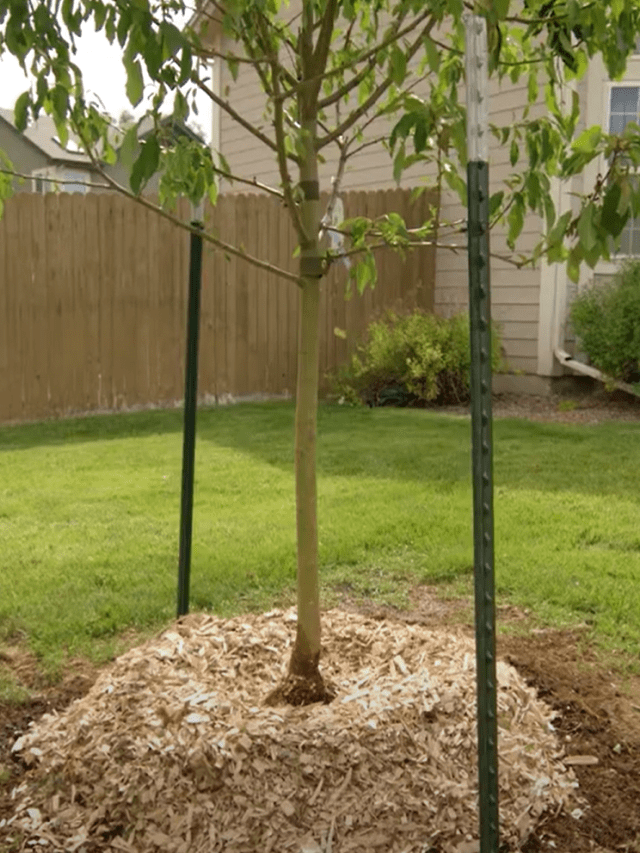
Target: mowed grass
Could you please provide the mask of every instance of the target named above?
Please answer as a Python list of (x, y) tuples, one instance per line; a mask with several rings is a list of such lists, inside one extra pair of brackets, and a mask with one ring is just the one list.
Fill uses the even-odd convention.
[[(157, 629), (175, 616), (183, 416), (177, 411), (155, 411), (0, 428), (0, 540), (2, 544), (0, 587), (0, 642), (24, 638), (47, 667), (54, 668), (72, 655), (105, 660), (127, 630), (133, 636)], [(640, 425), (624, 423), (585, 427), (512, 421), (494, 422), (497, 603), (514, 603), (531, 609), (538, 621), (556, 625), (589, 624), (599, 644), (637, 657), (640, 633)], [(319, 528), (321, 575), (325, 602), (332, 603), (342, 593), (402, 604), (414, 583), (441, 583), (446, 590), (471, 591), (473, 555), (469, 421), (428, 411), (321, 407), (319, 417)], [(295, 602), (295, 528), (293, 468), (293, 405), (273, 403), (203, 410), (199, 413), (190, 607), (228, 615)]]

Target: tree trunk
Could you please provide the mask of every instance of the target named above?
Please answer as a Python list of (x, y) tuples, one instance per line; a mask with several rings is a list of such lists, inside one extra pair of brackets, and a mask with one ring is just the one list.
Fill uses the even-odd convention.
[(316, 477), (316, 447), (319, 353), (319, 307), (320, 279), (303, 278), (300, 296), (300, 309), (295, 434), (296, 519), (297, 523), (297, 594), (298, 614), (297, 635), (290, 663), (290, 673), (307, 679), (317, 678), (320, 652), (320, 623), (318, 567), (317, 500)]
[(322, 684), (318, 666), (320, 654), (320, 618), (318, 566), (317, 501), (316, 476), (316, 443), (319, 370), (319, 317), (320, 283), (323, 273), (320, 239), (320, 204), (317, 153), (315, 149), (316, 121), (314, 109), (301, 98), (301, 138), (304, 151), (300, 164), (300, 188), (303, 196), (300, 206), (301, 221), (305, 234), (300, 253), (300, 308), (295, 430), (295, 467), (296, 489), (298, 620), (296, 639), (289, 666), (290, 675)]

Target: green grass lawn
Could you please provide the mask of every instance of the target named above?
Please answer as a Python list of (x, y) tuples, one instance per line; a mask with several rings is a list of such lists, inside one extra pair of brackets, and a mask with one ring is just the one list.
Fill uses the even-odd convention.
[[(3, 562), (0, 577), (0, 641), (24, 636), (46, 666), (53, 667), (71, 655), (105, 659), (123, 632), (155, 630), (175, 615), (181, 454), (181, 412), (155, 411), (0, 428), (0, 530)], [(588, 622), (601, 645), (637, 656), (640, 637), (640, 425), (625, 423), (594, 426), (572, 426), (509, 420), (495, 422), (496, 581), (499, 600), (527, 607), (544, 623), (567, 625)], [(472, 549), (469, 421), (428, 411), (321, 406), (319, 420), (319, 525), (321, 576), (326, 602), (335, 600), (336, 590), (401, 604), (413, 583), (443, 583), (447, 589), (471, 591)], [(227, 615), (294, 602), (293, 407), (289, 404), (245, 405), (200, 411), (198, 418), (191, 606)]]

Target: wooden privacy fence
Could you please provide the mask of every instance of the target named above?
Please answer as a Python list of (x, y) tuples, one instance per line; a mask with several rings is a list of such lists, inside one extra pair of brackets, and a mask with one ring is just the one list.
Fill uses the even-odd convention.
[[(184, 357), (189, 254), (189, 233), (138, 204), (116, 194), (58, 195), (20, 194), (8, 201), (0, 225), (0, 274), (2, 285), (0, 324), (0, 421), (29, 420), (83, 412), (175, 403), (183, 397)], [(298, 287), (223, 253), (204, 243), (199, 392), (204, 399), (293, 393), (295, 389)], [(433, 308), (435, 251), (423, 247), (403, 259), (387, 248), (376, 253), (379, 277), (377, 288), (345, 300), (347, 269), (337, 263), (322, 284), (321, 375), (346, 360), (371, 319), (390, 309)], [(297, 262), (292, 256), (296, 243), (286, 212), (274, 198), (251, 195), (226, 195), (206, 214), (207, 228), (214, 228), (221, 238), (243, 246), (247, 252), (295, 272)], [(426, 193), (411, 205), (409, 191), (348, 192), (344, 197), (345, 215), (376, 215), (397, 210), (413, 225), (424, 221), (429, 203)], [(346, 331), (346, 339), (334, 335), (335, 328)]]

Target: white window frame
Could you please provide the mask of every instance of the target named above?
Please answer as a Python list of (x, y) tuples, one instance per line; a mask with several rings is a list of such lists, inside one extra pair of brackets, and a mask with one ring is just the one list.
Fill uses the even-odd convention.
[[(623, 88), (633, 88), (637, 89), (638, 94), (636, 123), (640, 126), (640, 77), (635, 78), (625, 79), (613, 82), (609, 82), (606, 88), (606, 104), (604, 114), (605, 119), (604, 126), (606, 132), (610, 132), (612, 96), (613, 90)], [(640, 258), (640, 248), (637, 253), (628, 253), (618, 252), (612, 256), (612, 263), (618, 263), (629, 258)], [(632, 219), (625, 225), (625, 230), (631, 226), (630, 247), (632, 250), (633, 238), (633, 231), (640, 232), (640, 216)], [(606, 164), (603, 162), (603, 169), (606, 169)], [(640, 168), (637, 173), (640, 180)]]
[[(40, 179), (48, 179), (43, 182), (41, 193), (53, 192), (58, 193), (62, 192), (83, 194), (87, 194), (90, 189), (87, 185), (75, 183), (78, 181), (90, 181), (92, 176), (87, 170), (81, 168), (75, 169), (71, 166), (50, 166), (37, 169), (32, 171), (33, 191), (40, 192), (37, 188), (36, 182)], [(75, 173), (75, 181), (73, 176), (67, 173)], [(69, 187), (76, 187), (70, 190)]]
[[(39, 169), (33, 170), (31, 174), (33, 182), (33, 192), (44, 194), (51, 191), (56, 191), (54, 183), (50, 180), (41, 180), (44, 179), (50, 179), (56, 176), (51, 167), (45, 167)], [(39, 179), (41, 181), (42, 185), (40, 190), (38, 190), (37, 183)]]

